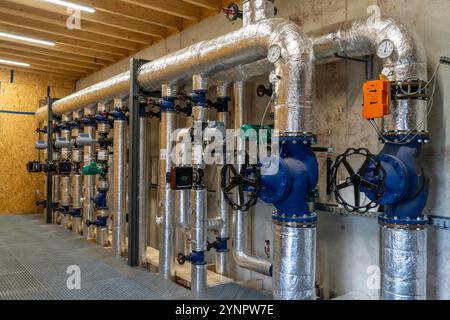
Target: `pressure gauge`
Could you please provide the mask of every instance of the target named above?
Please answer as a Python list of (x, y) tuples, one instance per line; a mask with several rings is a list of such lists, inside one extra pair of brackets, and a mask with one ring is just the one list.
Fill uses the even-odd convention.
[(394, 43), (390, 40), (386, 39), (387, 40), (383, 40), (378, 47), (377, 51), (377, 55), (380, 59), (384, 59), (388, 58), (393, 54), (395, 47)]
[(267, 57), (269, 62), (272, 63), (276, 63), (281, 57), (281, 49), (278, 45), (274, 45), (270, 47), (268, 51), (268, 55)]

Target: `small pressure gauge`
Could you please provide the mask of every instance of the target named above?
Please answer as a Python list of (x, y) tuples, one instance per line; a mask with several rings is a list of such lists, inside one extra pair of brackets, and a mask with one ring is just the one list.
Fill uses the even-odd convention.
[(377, 51), (377, 55), (380, 59), (384, 59), (388, 58), (393, 54), (395, 47), (394, 43), (390, 40), (386, 39), (387, 40), (383, 40), (379, 45)]
[(268, 55), (267, 57), (269, 62), (272, 63), (276, 63), (281, 57), (281, 49), (278, 45), (274, 45), (270, 47), (268, 51)]

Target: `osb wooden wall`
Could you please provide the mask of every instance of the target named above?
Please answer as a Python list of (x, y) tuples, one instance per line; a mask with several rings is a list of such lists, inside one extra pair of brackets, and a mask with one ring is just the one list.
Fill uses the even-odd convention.
[[(26, 170), (26, 162), (37, 159), (37, 153), (33, 146), (40, 136), (36, 133), (37, 124), (32, 115), (21, 115), (0, 113), (0, 214), (10, 214), (31, 213), (41, 211), (34, 203), (38, 192), (39, 201), (44, 197), (44, 184), (45, 180), (43, 174), (29, 174)], [(0, 68), (0, 110), (6, 110), (26, 112), (34, 112), (39, 106), (39, 101), (47, 96), (47, 88), (50, 87), (52, 97), (59, 98), (63, 97), (74, 91), (75, 84), (73, 80), (60, 79), (43, 75), (27, 73), (20, 71), (15, 71), (12, 83), (10, 70)]]

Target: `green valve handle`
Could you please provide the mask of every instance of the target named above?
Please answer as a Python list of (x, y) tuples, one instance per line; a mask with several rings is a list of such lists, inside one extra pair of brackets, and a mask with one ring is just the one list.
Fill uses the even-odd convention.
[(83, 167), (83, 175), (99, 175), (103, 173), (104, 173), (104, 168), (97, 166), (97, 162), (93, 162), (89, 165), (87, 165)]
[[(260, 130), (267, 130), (267, 141), (263, 141), (269, 144), (271, 141), (271, 137), (273, 128), (270, 126), (265, 125), (261, 127), (260, 125), (255, 125), (247, 124), (242, 126), (241, 127), (241, 139), (251, 141), (255, 141), (253, 140), (257, 139), (257, 143), (260, 144)], [(256, 132), (256, 137), (255, 135)]]

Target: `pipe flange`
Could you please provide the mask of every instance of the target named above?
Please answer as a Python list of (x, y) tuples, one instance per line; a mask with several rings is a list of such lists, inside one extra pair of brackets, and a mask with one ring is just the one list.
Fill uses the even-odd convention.
[(313, 212), (307, 215), (299, 216), (292, 216), (284, 214), (281, 214), (276, 212), (272, 215), (272, 219), (275, 224), (283, 225), (287, 225), (291, 227), (315, 227), (317, 220), (317, 214)]
[(429, 220), (427, 216), (422, 217), (418, 217), (416, 220), (408, 218), (404, 219), (400, 219), (396, 217), (392, 218), (386, 215), (381, 215), (378, 217), (378, 221), (381, 226), (396, 229), (407, 229), (411, 230), (424, 229), (429, 226)]

